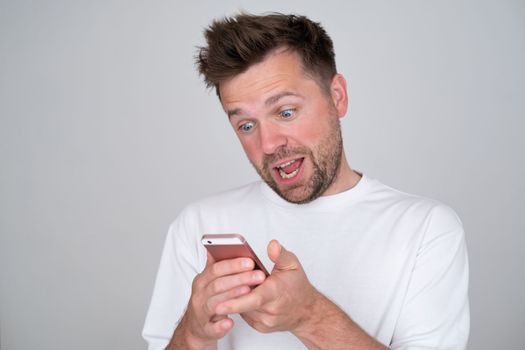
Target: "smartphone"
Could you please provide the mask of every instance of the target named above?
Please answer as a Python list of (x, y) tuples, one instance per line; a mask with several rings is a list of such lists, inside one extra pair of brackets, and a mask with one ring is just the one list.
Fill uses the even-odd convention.
[(255, 265), (254, 269), (258, 269), (264, 272), (266, 276), (270, 275), (262, 263), (243, 236), (239, 234), (206, 234), (202, 236), (201, 241), (213, 258), (217, 261), (242, 257), (250, 258), (254, 261)]

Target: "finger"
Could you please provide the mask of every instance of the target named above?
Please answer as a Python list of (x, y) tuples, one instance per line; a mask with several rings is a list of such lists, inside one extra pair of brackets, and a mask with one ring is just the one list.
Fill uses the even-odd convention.
[(216, 310), (216, 314), (221, 315), (231, 314), (236, 313), (243, 313), (259, 309), (261, 308), (261, 306), (278, 297), (274, 288), (268, 287), (264, 288), (264, 284), (255, 289), (250, 293), (246, 295), (233, 299), (225, 301), (217, 305)]
[(261, 319), (262, 315), (262, 313), (258, 311), (251, 311), (249, 312), (248, 312), (240, 314), (240, 315), (245, 322), (249, 324), (252, 328), (255, 328), (259, 319)]
[(216, 262), (212, 255), (207, 251), (207, 256), (206, 267), (210, 266), (211, 265)]
[(208, 314), (215, 314), (216, 308), (217, 305), (227, 300), (234, 299), (247, 294), (252, 290), (251, 286), (262, 283), (266, 277), (262, 271), (258, 270), (256, 271), (252, 271), (238, 275), (229, 276), (217, 279), (209, 285), (210, 291), (206, 292), (209, 296), (205, 302), (205, 308)]
[(292, 253), (288, 251), (276, 240), (272, 240), (268, 245), (267, 249), (269, 258), (275, 263), (274, 270), (279, 270), (283, 271), (290, 270), (294, 270), (298, 268), (300, 264), (296, 256)]
[(230, 259), (224, 260), (210, 264), (207, 264), (205, 268), (200, 275), (200, 280), (201, 278), (203, 284), (206, 285), (217, 278), (222, 276), (234, 274), (246, 271), (251, 271), (254, 267), (254, 263), (252, 259), (246, 258), (238, 258), (234, 259)]
[(211, 318), (210, 322), (213, 322), (214, 323), (227, 318), (227, 316), (225, 315), (215, 315)]
[(215, 322), (211, 322), (207, 323), (204, 327), (204, 332), (210, 337), (218, 339), (224, 337), (233, 327), (234, 323), (231, 318), (225, 317), (225, 318)]
[(260, 284), (263, 282), (266, 276), (262, 271), (258, 270), (248, 271), (232, 275), (224, 276), (216, 279), (209, 284), (209, 287), (212, 295), (222, 293), (236, 287), (241, 286), (252, 286)]
[(249, 286), (243, 285), (245, 286), (240, 286), (227, 291), (227, 292), (215, 295), (206, 300), (205, 307), (208, 313), (208, 314), (216, 315), (216, 306), (221, 303), (229, 300), (237, 298), (250, 293), (251, 289)]
[(202, 290), (208, 289), (209, 284), (223, 275), (227, 275), (236, 272), (241, 272), (244, 270), (253, 270), (254, 262), (248, 258), (240, 258), (211, 263), (213, 259), (208, 253), (208, 258), (206, 266), (202, 272), (195, 277), (192, 283), (192, 294), (197, 293), (201, 293)]
[(241, 316), (245, 321), (247, 323), (253, 328), (260, 332), (265, 333), (272, 331), (281, 330), (278, 328), (274, 328), (278, 325), (277, 323), (279, 322), (278, 317), (262, 312), (256, 311), (252, 311), (250, 312), (241, 314)]
[[(253, 310), (253, 311), (246, 312), (239, 315), (243, 318), (243, 319), (251, 325), (252, 324), (257, 320), (259, 320), (266, 314), (262, 312), (257, 310)], [(226, 316), (221, 316), (224, 317)]]

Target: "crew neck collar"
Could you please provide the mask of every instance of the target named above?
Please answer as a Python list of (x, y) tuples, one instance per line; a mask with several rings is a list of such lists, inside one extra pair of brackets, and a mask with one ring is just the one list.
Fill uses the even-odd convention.
[(369, 186), (372, 179), (368, 178), (365, 174), (361, 174), (361, 178), (355, 186), (348, 190), (336, 194), (330, 195), (322, 196), (309, 203), (303, 204), (296, 204), (286, 201), (273, 191), (266, 183), (261, 181), (260, 188), (264, 197), (273, 203), (281, 207), (293, 210), (332, 210), (338, 208), (342, 205), (347, 205), (354, 202), (363, 196)]

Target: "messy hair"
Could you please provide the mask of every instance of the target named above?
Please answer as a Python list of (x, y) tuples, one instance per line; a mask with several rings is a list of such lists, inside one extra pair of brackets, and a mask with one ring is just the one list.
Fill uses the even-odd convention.
[(207, 46), (199, 47), (196, 62), (199, 72), (204, 78), (207, 88), (214, 88), (219, 96), (219, 89), (220, 83), (246, 71), (249, 67), (264, 60), (269, 53), (279, 48), (289, 49), (301, 56), (304, 72), (315, 79), (322, 88), (328, 89), (333, 76), (337, 73), (332, 40), (319, 23), (312, 21), (304, 16), (275, 13), (264, 15), (255, 15), (242, 13), (235, 16), (213, 21), (211, 25), (204, 32)]

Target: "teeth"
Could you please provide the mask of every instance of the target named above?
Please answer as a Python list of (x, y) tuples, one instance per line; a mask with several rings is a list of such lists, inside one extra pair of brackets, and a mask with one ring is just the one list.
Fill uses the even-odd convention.
[(278, 168), (283, 168), (289, 165), (294, 163), (296, 160), (292, 160), (288, 162), (280, 165), (279, 164)]
[(289, 179), (295, 176), (299, 172), (299, 168), (290, 173), (291, 174), (287, 174), (281, 169), (279, 169), (279, 173), (282, 178), (285, 179)]

